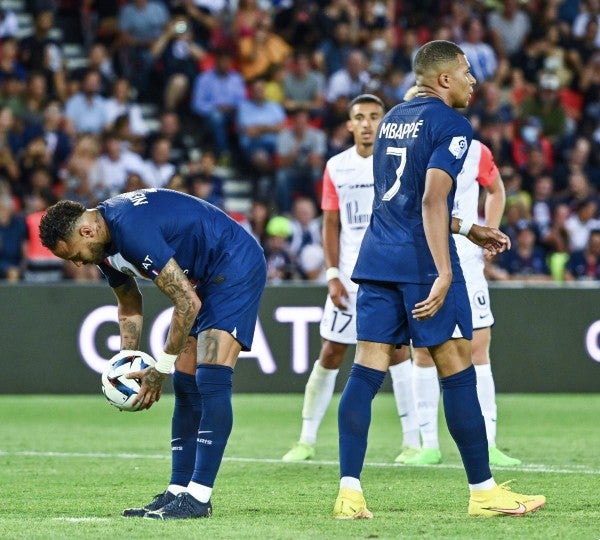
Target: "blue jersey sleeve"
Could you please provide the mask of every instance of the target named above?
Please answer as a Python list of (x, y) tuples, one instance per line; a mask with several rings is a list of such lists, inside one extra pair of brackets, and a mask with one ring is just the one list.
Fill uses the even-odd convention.
[(472, 140), (473, 132), (471, 124), (463, 117), (457, 114), (452, 116), (447, 121), (436, 126), (436, 135), (434, 139), (434, 147), (427, 168), (437, 168), (445, 171), (456, 181), (465, 161), (468, 148)]

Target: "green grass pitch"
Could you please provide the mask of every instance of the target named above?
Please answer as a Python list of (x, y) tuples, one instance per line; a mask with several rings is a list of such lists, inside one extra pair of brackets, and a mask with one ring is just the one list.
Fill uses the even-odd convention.
[(307, 464), (284, 463), (279, 460), (299, 435), (302, 395), (234, 395), (235, 424), (213, 495), (214, 516), (208, 520), (164, 522), (119, 517), (122, 508), (143, 504), (166, 487), (170, 470), (169, 438), (172, 396), (167, 395), (148, 412), (120, 413), (105, 402), (102, 396), (0, 396), (0, 486), (0, 537), (4, 539), (179, 539), (183, 538), (232, 539), (364, 539), (368, 538), (493, 539), (599, 539), (600, 531), (600, 395), (499, 395), (498, 447), (523, 460), (522, 468), (493, 470), (498, 482), (513, 479), (515, 491), (546, 494), (547, 506), (535, 514), (520, 518), (477, 519), (466, 516), (468, 492), (458, 453), (440, 417), (443, 465), (428, 467), (393, 466), (401, 444), (399, 422), (391, 394), (380, 394), (374, 402), (369, 445), (362, 482), (374, 520), (336, 521), (330, 517), (338, 485), (336, 409), (339, 396), (335, 397), (321, 428), (316, 460)]

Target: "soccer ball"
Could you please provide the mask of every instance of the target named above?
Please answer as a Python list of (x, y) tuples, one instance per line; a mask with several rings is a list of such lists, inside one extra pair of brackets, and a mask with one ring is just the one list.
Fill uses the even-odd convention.
[(139, 371), (155, 364), (155, 360), (148, 354), (142, 351), (130, 350), (122, 350), (110, 359), (102, 375), (102, 391), (109, 403), (122, 411), (127, 411), (131, 412), (136, 411), (141, 404), (131, 405), (140, 389), (142, 380), (125, 378), (128, 373)]

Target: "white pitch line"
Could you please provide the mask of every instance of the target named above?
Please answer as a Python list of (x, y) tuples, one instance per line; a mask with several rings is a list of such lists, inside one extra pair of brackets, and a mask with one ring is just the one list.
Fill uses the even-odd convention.
[(85, 522), (106, 522), (114, 520), (111, 518), (87, 517), (76, 517), (62, 516), (53, 518), (52, 519), (56, 521), (63, 521), (76, 523)]
[[(170, 459), (171, 455), (163, 454), (104, 453), (62, 452), (18, 451), (12, 452), (0, 450), (0, 456), (54, 457), (59, 458), (118, 459)], [(518, 472), (526, 472), (568, 474), (600, 475), (600, 469), (592, 469), (582, 465), (570, 467), (555, 467), (542, 464), (529, 464), (516, 467), (493, 467), (494, 470), (502, 470)], [(284, 464), (288, 466), (306, 465), (329, 466), (339, 466), (338, 460), (311, 460), (299, 462), (284, 462), (280, 459), (266, 458), (224, 457), (222, 461), (264, 464)], [(365, 466), (384, 468), (421, 468), (463, 470), (462, 464), (415, 465), (411, 466), (385, 462), (366, 462)]]

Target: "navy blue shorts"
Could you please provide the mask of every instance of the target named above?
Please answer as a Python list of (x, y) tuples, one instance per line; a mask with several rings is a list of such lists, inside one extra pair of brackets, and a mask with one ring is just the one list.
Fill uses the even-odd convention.
[(205, 286), (198, 293), (203, 305), (189, 335), (196, 336), (204, 330), (215, 329), (227, 331), (242, 345), (242, 350), (247, 351), (251, 349), (258, 313), (260, 301), (266, 282), (266, 263), (261, 251), (261, 256), (249, 265), (250, 261), (245, 261), (247, 272), (244, 280), (233, 282), (223, 281), (219, 283), (211, 283)]
[(427, 347), (441, 344), (454, 337), (464, 337), (472, 340), (472, 315), (465, 282), (452, 283), (441, 309), (432, 318), (420, 321), (413, 319), (412, 314), (415, 304), (426, 299), (431, 289), (431, 284), (394, 283), (370, 282), (360, 282), (357, 299), (357, 340), (397, 345), (406, 344), (411, 340), (415, 347)]

